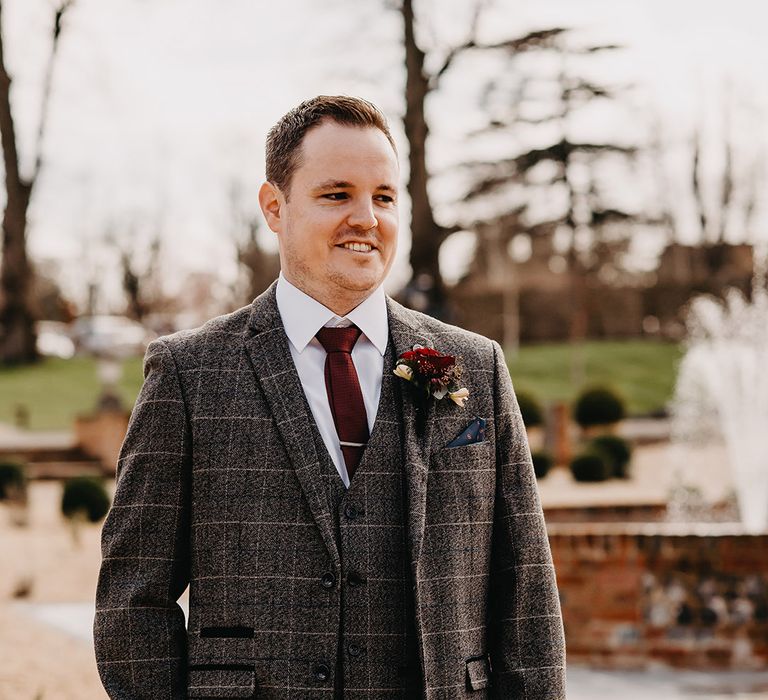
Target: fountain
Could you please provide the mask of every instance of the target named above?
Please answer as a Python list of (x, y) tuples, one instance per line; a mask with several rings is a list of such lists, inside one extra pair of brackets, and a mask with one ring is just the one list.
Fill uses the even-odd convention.
[(705, 296), (696, 298), (689, 307), (687, 351), (680, 366), (673, 410), (676, 422), (676, 435), (685, 442), (695, 441), (701, 444), (719, 435), (725, 443), (733, 478), (742, 524), (746, 533), (755, 534), (768, 532), (768, 392), (768, 293), (766, 289), (766, 255), (759, 255), (756, 260), (751, 302), (739, 290), (729, 290), (724, 302)]

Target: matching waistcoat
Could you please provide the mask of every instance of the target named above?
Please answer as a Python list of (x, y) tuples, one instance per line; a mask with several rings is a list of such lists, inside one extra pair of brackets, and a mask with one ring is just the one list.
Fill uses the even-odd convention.
[[(401, 399), (394, 374), (384, 372), (377, 418), (367, 446), (349, 488), (345, 488), (317, 429), (313, 425), (313, 435), (331, 511), (335, 520), (336, 538), (341, 560), (341, 581), (334, 582), (340, 589), (340, 595), (332, 598), (339, 607), (339, 641), (335, 659), (329, 660), (334, 670), (337, 700), (360, 700), (364, 698), (419, 698), (421, 685), (416, 640), (413, 589), (407, 542), (407, 504), (406, 481), (403, 473)], [(385, 355), (385, 367), (393, 366), (391, 345)]]

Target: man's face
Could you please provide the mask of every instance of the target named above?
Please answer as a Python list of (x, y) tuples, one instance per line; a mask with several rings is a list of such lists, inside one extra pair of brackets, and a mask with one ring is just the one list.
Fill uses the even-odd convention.
[(343, 306), (346, 301), (361, 301), (381, 284), (393, 262), (397, 244), (398, 218), (397, 188), (399, 176), (397, 158), (386, 136), (379, 129), (341, 125), (331, 120), (326, 120), (306, 133), (301, 146), (297, 166), (286, 194), (267, 182), (261, 187), (260, 202), (270, 228), (278, 234), (283, 275), (292, 283), (326, 305), (332, 300)]

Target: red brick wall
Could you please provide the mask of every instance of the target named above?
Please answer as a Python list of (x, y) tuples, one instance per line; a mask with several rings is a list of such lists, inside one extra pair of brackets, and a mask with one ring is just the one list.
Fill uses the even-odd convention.
[(569, 660), (620, 668), (644, 667), (653, 661), (687, 668), (764, 668), (768, 662), (768, 535), (738, 535), (734, 525), (606, 524), (549, 524), (550, 540), (561, 596)]

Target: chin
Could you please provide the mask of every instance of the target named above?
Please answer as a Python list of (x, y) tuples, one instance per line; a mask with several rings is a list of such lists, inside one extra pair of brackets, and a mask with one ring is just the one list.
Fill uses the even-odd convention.
[(363, 292), (375, 289), (382, 282), (382, 275), (367, 271), (363, 273), (359, 271), (345, 271), (331, 275), (331, 281), (340, 287), (350, 291)]

